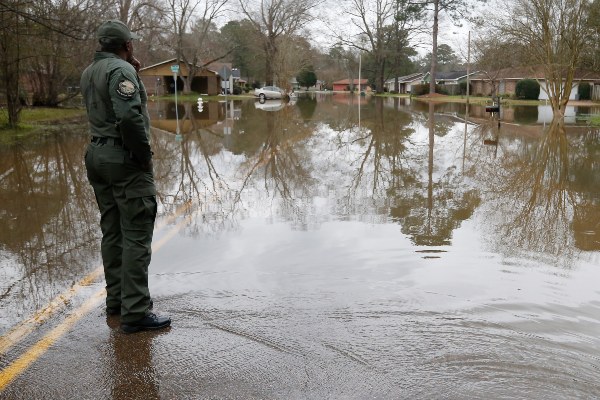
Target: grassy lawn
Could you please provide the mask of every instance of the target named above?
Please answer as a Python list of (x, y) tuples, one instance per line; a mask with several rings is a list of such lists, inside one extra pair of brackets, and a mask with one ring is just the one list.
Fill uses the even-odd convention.
[[(449, 102), (453, 102), (466, 103), (467, 97), (463, 95), (458, 95), (454, 96), (442, 96), (430, 98), (426, 97), (413, 97), (417, 100), (424, 101)], [(534, 100), (501, 99), (501, 104), (508, 105), (543, 105), (547, 103), (544, 101)], [(492, 102), (492, 98), (487, 96), (482, 97), (474, 96), (469, 96), (469, 102), (472, 104), (488, 104)]]
[[(85, 115), (85, 110), (76, 108), (61, 108), (39, 107), (32, 107), (28, 108), (22, 108), (20, 115), (20, 124), (24, 126), (28, 125), (54, 121), (58, 121), (68, 119)], [(8, 116), (5, 110), (0, 111), (0, 126), (5, 127), (8, 122)]]
[(589, 121), (590, 125), (600, 127), (600, 115), (594, 115), (590, 117)]
[(85, 109), (69, 108), (31, 107), (21, 109), (19, 126), (16, 128), (10, 128), (7, 126), (8, 120), (8, 116), (5, 109), (0, 110), (0, 141), (5, 142), (20, 138), (43, 130), (52, 129), (62, 125), (67, 124), (74, 119), (82, 118), (85, 114)]

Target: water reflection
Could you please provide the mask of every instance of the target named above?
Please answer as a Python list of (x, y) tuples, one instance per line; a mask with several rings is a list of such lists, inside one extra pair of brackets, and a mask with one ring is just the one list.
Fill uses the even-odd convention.
[[(465, 126), (464, 105), (424, 103), (407, 99), (388, 99), (318, 94), (301, 98), (274, 112), (256, 108), (253, 101), (208, 102), (200, 113), (194, 103), (179, 104), (181, 140), (177, 140), (174, 104), (165, 101), (152, 103), (153, 143), (161, 216), (182, 215), (187, 218), (186, 236), (215, 235), (238, 229), (243, 219), (263, 217), (271, 221), (284, 221), (295, 230), (311, 231), (330, 221), (360, 221), (372, 224), (395, 224), (417, 251), (440, 251), (452, 246), (455, 234), (467, 221), (473, 221), (480, 236), (497, 254), (543, 259), (561, 257), (563, 265), (578, 251), (600, 251), (599, 130), (562, 123), (520, 125), (491, 118), (474, 107)], [(4, 330), (21, 314), (30, 314), (98, 263), (97, 213), (81, 160), (87, 139), (83, 125), (0, 148), (0, 200), (2, 275), (0, 313)]]
[(98, 237), (96, 229), (98, 216), (93, 195), (89, 187), (82, 161), (87, 138), (83, 133), (83, 126), (69, 127), (70, 133), (51, 133), (8, 145), (0, 146), (0, 217), (2, 228), (0, 232), (0, 263), (2, 274), (0, 293), (0, 331), (10, 325), (20, 315), (28, 315), (47, 303), (48, 299), (61, 292), (73, 282), (95, 267), (98, 253)]
[[(501, 387), (509, 397), (531, 390), (552, 390), (555, 376), (574, 370), (582, 378), (579, 393), (593, 393), (594, 361), (597, 327), (597, 262), (600, 249), (600, 132), (596, 129), (562, 123), (517, 125), (475, 110), (466, 121), (459, 105), (421, 103), (406, 99), (386, 99), (318, 94), (270, 111), (255, 107), (255, 100), (208, 103), (200, 114), (193, 103), (179, 105), (177, 122), (172, 103), (153, 102), (153, 143), (160, 212), (159, 222), (186, 227), (175, 236), (169, 224), (155, 236), (165, 244), (155, 256), (152, 274), (157, 299), (172, 301), (172, 310), (195, 331), (205, 321), (223, 346), (232, 363), (218, 363), (219, 377), (251, 370), (257, 372), (249, 380), (271, 375), (268, 365), (307, 365), (305, 357), (315, 357), (311, 365), (333, 364), (337, 374), (363, 377), (367, 368), (376, 387), (384, 375), (390, 388), (407, 379), (424, 398), (452, 379), (460, 388), (470, 385), (483, 393)], [(97, 212), (81, 160), (87, 140), (83, 125), (79, 129), (0, 149), (0, 197), (2, 289), (1, 307), (3, 330), (33, 308), (28, 299), (40, 304), (95, 266), (98, 255)], [(169, 366), (155, 359), (164, 347), (170, 356), (186, 368), (189, 346), (173, 352), (144, 335), (111, 337), (109, 361), (103, 378), (114, 398), (128, 398), (134, 385), (152, 399), (168, 386), (180, 390)], [(541, 358), (555, 361), (533, 381), (523, 373), (535, 367)], [(407, 377), (397, 360), (420, 366)], [(422, 378), (432, 369), (442, 372), (434, 380)], [(177, 343), (185, 328), (168, 333)], [(570, 375), (557, 386), (571, 389)], [(497, 379), (510, 381), (512, 385), (496, 385)], [(176, 135), (178, 122), (183, 136)]]
[[(576, 176), (573, 171), (573, 160), (582, 160), (589, 165), (598, 155), (589, 154), (590, 148), (589, 140), (598, 141), (598, 133), (590, 131), (586, 136), (568, 136), (563, 119), (554, 119), (538, 140), (520, 144), (518, 148), (512, 149), (512, 144), (506, 145), (498, 162), (483, 166), (479, 179), (484, 182), (490, 195), (487, 218), (493, 227), (497, 250), (514, 256), (523, 252), (536, 254), (558, 260), (562, 264), (568, 267), (576, 249), (588, 250), (600, 248), (596, 240), (595, 247), (593, 237), (597, 237), (598, 225), (593, 223), (587, 225), (582, 221), (598, 216), (597, 184), (584, 185), (576, 184)], [(584, 173), (588, 180), (594, 176)]]
[(158, 335), (154, 333), (144, 333), (136, 335), (125, 335), (118, 331), (118, 318), (113, 317), (111, 321), (107, 321), (108, 325), (112, 328), (109, 340), (109, 351), (104, 380), (111, 383), (111, 400), (125, 400), (141, 398), (151, 400), (160, 400), (160, 381), (155, 361), (153, 361), (153, 344)]
[[(510, 123), (486, 115), (479, 117), (480, 110), (474, 107), (473, 124), (464, 125), (463, 104), (441, 104), (416, 102), (409, 99), (372, 99), (338, 94), (328, 97), (303, 97), (274, 112), (253, 107), (253, 102), (214, 103), (204, 111), (212, 116), (204, 121), (218, 120), (212, 126), (198, 123), (199, 116), (189, 105), (181, 106), (185, 136), (181, 144), (175, 144), (170, 136), (157, 137), (161, 151), (157, 168), (158, 182), (170, 183), (161, 187), (163, 204), (171, 207), (187, 203), (206, 220), (211, 208), (216, 231), (224, 227), (234, 228), (248, 206), (267, 201), (277, 208), (276, 216), (288, 221), (297, 229), (307, 229), (331, 218), (360, 220), (384, 223), (390, 219), (400, 224), (402, 232), (417, 246), (451, 246), (452, 232), (471, 217), (482, 201), (482, 188), (498, 195), (497, 201), (505, 205), (506, 211), (497, 218), (499, 232), (493, 236), (501, 239), (502, 248), (527, 248), (546, 254), (558, 241), (570, 249), (572, 244), (585, 243), (586, 249), (595, 246), (593, 238), (597, 228), (583, 226), (580, 209), (595, 213), (596, 207), (584, 206), (568, 184), (568, 162), (581, 156), (569, 157), (564, 122), (551, 124), (539, 141), (518, 134), (524, 131), (536, 136), (545, 129), (543, 125), (520, 127)], [(584, 236), (573, 243), (573, 220)], [(315, 208), (317, 198), (331, 203), (328, 210)], [(526, 192), (531, 196), (519, 208), (514, 202)], [(238, 118), (226, 118), (234, 109)], [(548, 210), (543, 213), (533, 212), (543, 206)], [(166, 127), (165, 122), (157, 121), (156, 126)], [(218, 129), (229, 122), (229, 130)], [(592, 144), (580, 143), (586, 150)], [(473, 185), (477, 180), (485, 186)]]

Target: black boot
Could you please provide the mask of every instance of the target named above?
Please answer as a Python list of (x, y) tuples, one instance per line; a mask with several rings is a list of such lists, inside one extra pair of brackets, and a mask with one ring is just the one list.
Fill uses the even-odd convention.
[(171, 322), (170, 317), (159, 317), (153, 313), (149, 313), (144, 317), (137, 321), (129, 323), (121, 323), (121, 330), (125, 333), (133, 333), (145, 330), (153, 330), (162, 329), (170, 326)]

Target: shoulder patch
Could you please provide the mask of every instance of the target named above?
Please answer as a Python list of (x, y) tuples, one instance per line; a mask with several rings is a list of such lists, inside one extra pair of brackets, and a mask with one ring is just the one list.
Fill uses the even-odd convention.
[(119, 83), (119, 84), (117, 88), (117, 94), (118, 94), (122, 97), (129, 99), (133, 97), (136, 92), (136, 88), (134, 84), (134, 83), (129, 80), (124, 80)]

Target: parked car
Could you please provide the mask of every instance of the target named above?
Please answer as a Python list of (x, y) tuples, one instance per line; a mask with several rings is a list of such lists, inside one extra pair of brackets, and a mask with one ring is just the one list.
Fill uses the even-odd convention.
[(264, 87), (255, 89), (254, 95), (262, 100), (267, 99), (283, 99), (286, 95), (284, 90), (278, 87), (274, 86), (266, 86)]

